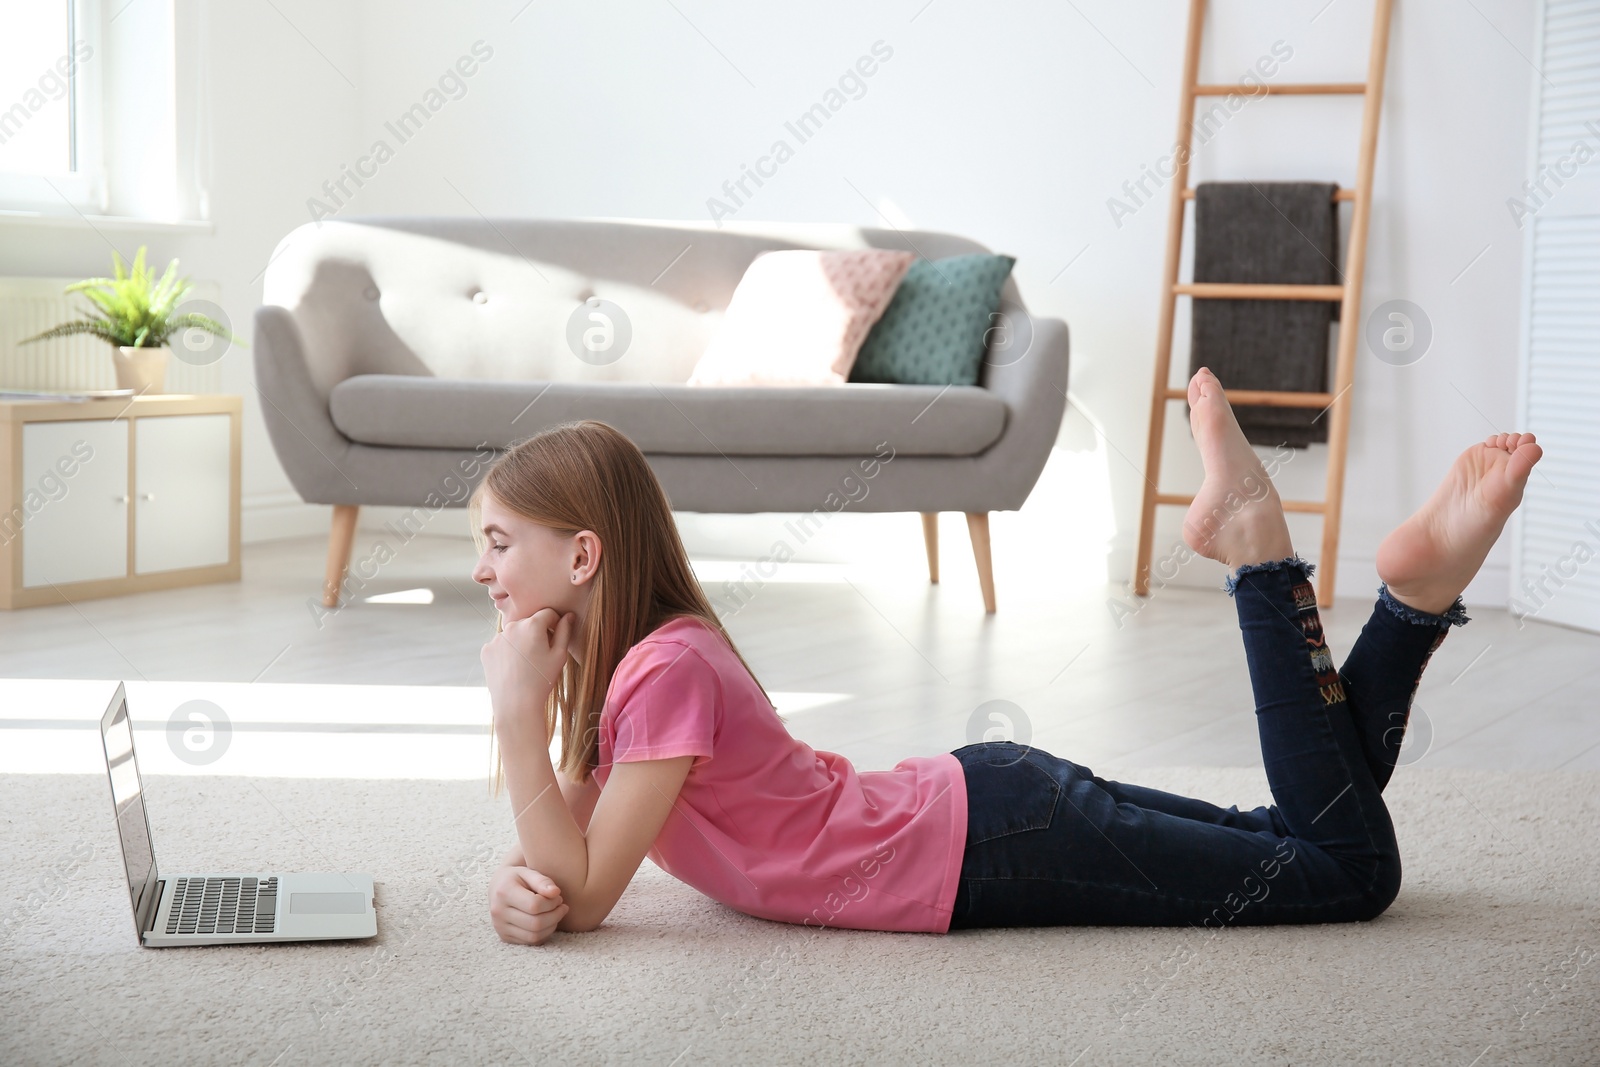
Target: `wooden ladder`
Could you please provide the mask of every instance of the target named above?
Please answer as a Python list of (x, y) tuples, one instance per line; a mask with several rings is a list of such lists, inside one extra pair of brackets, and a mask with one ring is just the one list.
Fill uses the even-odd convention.
[(1333, 600), (1350, 412), (1349, 393), (1353, 382), (1374, 166), (1383, 91), (1392, 0), (1375, 0), (1367, 77), (1364, 83), (1265, 84), (1255, 95), (1365, 94), (1355, 189), (1338, 189), (1334, 199), (1354, 201), (1342, 285), (1180, 283), (1178, 279), (1186, 205), (1195, 195), (1188, 178), (1192, 127), (1196, 97), (1239, 93), (1237, 84), (1196, 84), (1206, 0), (1191, 0), (1177, 132), (1177, 165), (1172, 185), (1145, 475), (1133, 585), (1136, 596), (1148, 595), (1156, 505), (1190, 505), (1194, 496), (1159, 492), (1161, 456), (1168, 402), (1187, 399), (1187, 390), (1169, 385), (1176, 298), (1318, 300), (1341, 302), (1334, 392), (1226, 390), (1230, 405), (1332, 408), (1326, 490), (1323, 501), (1285, 500), (1284, 511), (1322, 513), (1324, 522), (1316, 599), (1327, 607)]

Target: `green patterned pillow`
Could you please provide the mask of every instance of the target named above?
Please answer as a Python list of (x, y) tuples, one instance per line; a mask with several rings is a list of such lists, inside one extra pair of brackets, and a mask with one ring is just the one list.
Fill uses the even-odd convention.
[(933, 261), (919, 259), (911, 266), (889, 304), (864, 341), (847, 380), (851, 382), (976, 385), (985, 351), (985, 338), (1000, 299), (1000, 291), (1016, 260), (1013, 256), (979, 253), (953, 256)]

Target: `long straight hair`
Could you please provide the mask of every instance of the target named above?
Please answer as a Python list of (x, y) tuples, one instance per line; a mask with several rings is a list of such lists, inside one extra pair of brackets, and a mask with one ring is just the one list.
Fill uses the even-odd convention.
[[(502, 508), (567, 537), (586, 529), (595, 533), (603, 547), (581, 633), (572, 635), (583, 656), (582, 664), (568, 658), (546, 701), (546, 737), (561, 729), (562, 751), (557, 769), (580, 783), (587, 783), (598, 758), (600, 719), (612, 675), (629, 649), (665, 622), (680, 615), (696, 618), (721, 635), (754, 681), (754, 674), (732, 641), (694, 575), (676, 526), (668, 498), (640, 449), (620, 431), (601, 421), (585, 420), (552, 426), (514, 445), (491, 465), (469, 500), (471, 533), (481, 558), (488, 542), (481, 528), (482, 497), (488, 492)], [(492, 792), (498, 797), (504, 786), (503, 765), (491, 730)], [(496, 633), (503, 631), (503, 619), (497, 619)]]

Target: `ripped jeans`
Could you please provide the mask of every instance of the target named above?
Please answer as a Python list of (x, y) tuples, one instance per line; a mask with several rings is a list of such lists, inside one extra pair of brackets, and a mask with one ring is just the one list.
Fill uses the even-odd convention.
[(1382, 913), (1399, 893), (1402, 868), (1392, 822), (1381, 795), (1398, 758), (1413, 698), (1425, 666), (1451, 627), (1468, 621), (1459, 598), (1442, 616), (1401, 605), (1382, 585), (1371, 616), (1340, 670), (1325, 643), (1307, 562), (1297, 556), (1240, 567), (1225, 586), (1235, 601), (1253, 688), (1264, 767), (1276, 804), (1247, 811), (1098, 777), (1086, 766), (1012, 742), (979, 743), (954, 751), (965, 770), (969, 810), (965, 853), (950, 928), (1076, 925), (1225, 926), (1366, 921)]

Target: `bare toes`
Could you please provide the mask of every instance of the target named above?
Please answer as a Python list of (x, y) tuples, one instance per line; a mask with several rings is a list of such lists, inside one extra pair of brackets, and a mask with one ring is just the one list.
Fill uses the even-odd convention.
[(1534, 465), (1542, 456), (1542, 448), (1535, 443), (1527, 442), (1518, 447), (1513, 453), (1506, 469), (1507, 476), (1519, 483), (1525, 482), (1530, 475)]

